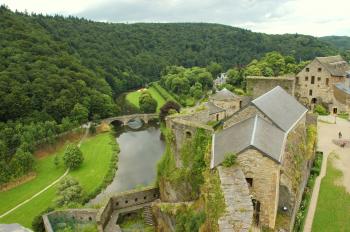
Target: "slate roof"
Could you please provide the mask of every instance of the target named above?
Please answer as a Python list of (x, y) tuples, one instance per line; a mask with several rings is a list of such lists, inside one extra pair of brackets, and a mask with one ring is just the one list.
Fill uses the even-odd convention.
[(337, 83), (336, 82), (335, 87), (344, 92), (345, 92), (345, 93), (350, 95), (350, 87), (344, 85), (346, 84), (343, 83)]
[(250, 147), (254, 147), (273, 160), (280, 163), (283, 155), (286, 133), (261, 117), (257, 115), (242, 121), (213, 135), (212, 140), (212, 152), (211, 169), (223, 162), (227, 153), (234, 153), (238, 154), (246, 149)]
[(223, 89), (217, 92), (210, 97), (212, 99), (220, 101), (231, 100), (232, 100), (238, 97), (238, 96), (233, 93), (227, 89), (225, 88), (223, 88)]
[(218, 113), (226, 110), (217, 106), (213, 103), (212, 102), (208, 102), (204, 105), (208, 108), (209, 111), (209, 115)]
[(346, 76), (346, 72), (350, 70), (350, 68), (349, 64), (345, 61), (343, 59), (340, 55), (336, 55), (338, 56), (320, 57), (316, 57), (316, 61), (317, 60), (330, 72), (332, 76)]
[(278, 86), (264, 94), (252, 101), (253, 106), (254, 105), (275, 123), (279, 128), (288, 133), (307, 111), (307, 109), (301, 104), (292, 96), (287, 93), (284, 89)]

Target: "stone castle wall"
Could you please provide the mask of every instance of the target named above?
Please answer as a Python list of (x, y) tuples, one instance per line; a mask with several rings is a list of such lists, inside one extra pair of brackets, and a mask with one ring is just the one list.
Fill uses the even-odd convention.
[(260, 96), (269, 91), (277, 86), (280, 86), (287, 91), (290, 95), (294, 96), (295, 88), (295, 78), (293, 77), (275, 77), (253, 76), (249, 76), (246, 78), (247, 82), (247, 93), (251, 95), (252, 95), (253, 100), (254, 99)]
[(219, 218), (218, 223), (220, 232), (231, 231), (235, 231), (246, 232), (250, 231), (253, 221), (253, 207), (247, 182), (246, 183), (245, 177), (242, 171), (238, 165), (233, 166), (228, 168), (219, 166), (218, 170), (220, 181), (221, 182), (220, 186), (224, 195), (226, 207), (225, 213)]
[(55, 218), (65, 218), (70, 220), (72, 219), (75, 221), (82, 223), (86, 222), (90, 222), (92, 223), (96, 222), (96, 216), (99, 210), (95, 209), (70, 209), (68, 210), (59, 210), (51, 212), (42, 216), (46, 232), (54, 232), (52, 225), (50, 221), (51, 220)]
[(238, 155), (237, 162), (241, 168), (244, 174), (245, 178), (252, 178), (252, 182), (251, 193), (255, 199), (259, 201), (261, 205), (260, 208), (259, 220), (260, 224), (274, 229), (275, 224), (277, 211), (279, 192), (279, 187), (280, 165), (268, 157), (264, 156), (261, 152), (255, 149), (251, 148), (246, 150)]
[(96, 219), (98, 226), (101, 232), (110, 219), (112, 213), (116, 210), (127, 208), (154, 201), (159, 198), (159, 189), (155, 187), (149, 187), (141, 190), (134, 190), (118, 194), (118, 195), (111, 197), (105, 205), (101, 208), (97, 214)]

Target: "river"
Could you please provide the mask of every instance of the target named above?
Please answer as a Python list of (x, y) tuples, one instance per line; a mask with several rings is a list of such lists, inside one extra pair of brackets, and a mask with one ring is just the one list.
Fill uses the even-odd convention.
[(143, 187), (154, 184), (156, 180), (156, 172), (157, 164), (161, 157), (165, 149), (165, 143), (160, 138), (160, 131), (159, 126), (155, 123), (142, 126), (139, 130), (132, 129), (129, 127), (137, 127), (138, 122), (131, 122), (130, 126), (114, 126), (114, 130), (116, 131), (116, 139), (120, 147), (119, 160), (117, 164), (119, 166), (114, 179), (110, 185), (98, 195), (89, 202), (92, 204), (97, 204), (106, 199), (110, 196), (120, 192), (134, 189), (139, 187)]

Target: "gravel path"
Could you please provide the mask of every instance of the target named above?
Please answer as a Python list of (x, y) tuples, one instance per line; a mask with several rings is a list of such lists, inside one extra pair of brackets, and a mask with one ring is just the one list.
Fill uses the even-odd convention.
[(350, 166), (350, 148), (342, 148), (333, 142), (338, 139), (338, 132), (341, 131), (343, 139), (350, 140), (350, 122), (346, 120), (339, 118), (334, 119), (334, 116), (320, 116), (318, 124), (318, 150), (323, 152), (323, 161), (320, 174), (316, 179), (314, 188), (311, 199), (309, 208), (304, 227), (304, 232), (310, 232), (312, 228), (312, 224), (316, 208), (320, 185), (322, 178), (326, 175), (327, 165), (327, 160), (330, 153), (335, 152), (339, 159), (335, 159), (334, 163), (337, 168), (343, 172), (344, 177), (339, 183), (344, 185), (350, 194), (350, 171), (348, 167)]

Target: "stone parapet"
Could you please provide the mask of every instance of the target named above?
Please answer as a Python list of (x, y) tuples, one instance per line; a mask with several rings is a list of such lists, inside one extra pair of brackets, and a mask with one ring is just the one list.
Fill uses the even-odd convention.
[(250, 197), (248, 185), (246, 181), (243, 173), (239, 166), (234, 166), (227, 168), (219, 166), (218, 168), (221, 185), (222, 192), (223, 192), (226, 205), (226, 210), (223, 216), (220, 217), (218, 221), (219, 227), (219, 232), (249, 232), (253, 222), (253, 208), (252, 201)]

